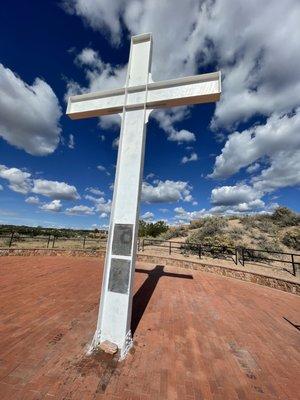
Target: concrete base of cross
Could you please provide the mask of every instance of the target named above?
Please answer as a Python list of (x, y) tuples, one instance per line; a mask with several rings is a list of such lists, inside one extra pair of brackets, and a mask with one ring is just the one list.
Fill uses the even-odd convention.
[[(92, 342), (88, 349), (87, 354), (90, 355), (97, 349), (101, 348), (100, 349), (111, 354), (115, 354), (117, 352), (115, 351), (112, 353), (109, 349), (113, 350), (114, 345), (115, 346), (120, 355), (119, 360), (123, 360), (126, 356), (132, 347), (133, 345), (133, 341), (132, 337), (131, 330), (129, 330), (125, 337), (124, 343), (120, 346), (117, 345), (107, 340), (102, 341), (100, 340), (101, 334), (97, 335), (97, 331), (95, 334)], [(108, 350), (110, 351), (105, 351)]]

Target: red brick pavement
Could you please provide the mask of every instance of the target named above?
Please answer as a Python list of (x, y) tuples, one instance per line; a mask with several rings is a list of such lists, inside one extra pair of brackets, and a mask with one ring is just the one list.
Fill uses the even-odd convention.
[(293, 400), (299, 398), (299, 355), (300, 333), (294, 325), (300, 324), (300, 298), (280, 291), (203, 272), (139, 264), (136, 276), (133, 312), (134, 348), (125, 361), (119, 363), (100, 354), (90, 357), (85, 356), (86, 348), (93, 335), (96, 321), (102, 269), (99, 260), (92, 258), (34, 257), (1, 257), (0, 264), (0, 400), (59, 399), (98, 400), (102, 399), (143, 400), (171, 399), (190, 400), (278, 399)]

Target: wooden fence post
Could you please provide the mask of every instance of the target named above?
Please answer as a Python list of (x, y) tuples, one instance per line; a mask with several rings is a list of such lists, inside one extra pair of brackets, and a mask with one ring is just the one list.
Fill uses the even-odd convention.
[(53, 237), (52, 248), (54, 248), (55, 241), (56, 237), (54, 234)]
[(241, 250), (242, 254), (242, 264), (244, 267), (245, 263), (244, 254), (244, 249), (242, 246)]
[(47, 243), (47, 248), (49, 248), (50, 241), (51, 239), (51, 235), (49, 235)]
[(238, 250), (235, 246), (235, 264), (238, 265)]
[(171, 240), (169, 243), (169, 255), (171, 255)]
[(14, 236), (14, 232), (12, 232), (9, 243), (9, 247), (11, 247), (13, 240)]
[(83, 242), (83, 248), (85, 248), (86, 237), (84, 235)]
[(201, 243), (198, 248), (198, 253), (200, 260), (202, 256), (202, 250)]
[(291, 254), (292, 263), (293, 271), (293, 275), (296, 276), (296, 268), (294, 260), (294, 254)]

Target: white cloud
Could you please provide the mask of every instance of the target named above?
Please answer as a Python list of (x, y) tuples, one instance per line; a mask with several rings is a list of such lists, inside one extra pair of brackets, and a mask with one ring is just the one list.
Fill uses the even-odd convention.
[(191, 212), (187, 211), (182, 207), (177, 207), (174, 209), (175, 215), (175, 217), (173, 217), (181, 223), (185, 223), (192, 220), (198, 219), (202, 217), (206, 214), (206, 210), (204, 209), (197, 211), (193, 211)]
[(42, 179), (36, 179), (33, 181), (34, 185), (31, 191), (36, 194), (39, 194), (56, 199), (75, 200), (80, 198), (80, 197), (75, 186), (70, 185), (64, 182), (53, 181)]
[(149, 212), (145, 212), (142, 216), (141, 214), (141, 219), (147, 221), (152, 221), (154, 217), (154, 214), (153, 213), (148, 211)]
[(261, 171), (261, 173), (257, 176), (252, 178), (252, 183), (255, 189), (264, 192), (271, 192), (277, 189), (290, 186), (296, 186), (300, 185), (300, 149), (297, 150), (283, 151), (276, 153), (276, 155), (271, 158), (271, 166)]
[(69, 137), (68, 146), (70, 149), (74, 149), (75, 146), (74, 135), (70, 134)]
[(173, 130), (172, 128), (172, 130), (169, 136), (168, 135), (168, 140), (173, 141), (180, 142), (178, 143), (187, 142), (195, 141), (196, 139), (194, 133), (191, 132), (187, 130), (183, 129), (179, 131)]
[(60, 200), (54, 200), (49, 203), (44, 204), (40, 207), (43, 211), (54, 212), (60, 212), (62, 208), (62, 205)]
[(124, 5), (124, 1), (120, 0), (109, 1), (95, 0), (63, 0), (62, 4), (68, 13), (73, 14), (80, 16), (83, 20), (95, 30), (102, 31), (106, 31), (109, 25), (110, 35), (112, 40), (117, 44), (119, 43), (119, 36), (121, 31), (121, 27), (120, 20), (118, 17), (118, 12), (120, 7)]
[(87, 191), (95, 195), (102, 196), (104, 195), (104, 192), (97, 188), (93, 187), (89, 187), (84, 190)]
[[(201, 21), (196, 28), (197, 34), (201, 37), (200, 46), (204, 44), (208, 63), (213, 57), (217, 60), (224, 73), (222, 100), (217, 104), (215, 116), (215, 126), (229, 126), (234, 123), (244, 121), (257, 114), (269, 116), (274, 112), (283, 112), (291, 110), (299, 105), (300, 75), (300, 55), (298, 50), (298, 42), (296, 38), (300, 36), (300, 26), (298, 22), (300, 18), (300, 3), (296, 0), (288, 0), (284, 2), (276, 1), (263, 2), (256, 0), (241, 3), (237, 0), (220, 0), (216, 2), (206, 2)], [(205, 46), (204, 39), (209, 39)]]
[(101, 198), (97, 200), (95, 204), (97, 212), (109, 214), (111, 210), (111, 200), (107, 200), (107, 201), (103, 198)]
[(111, 201), (110, 199), (106, 201), (104, 198), (104, 197), (97, 198), (93, 196), (89, 195), (85, 195), (84, 198), (94, 203), (95, 209), (97, 212), (102, 213), (109, 214), (111, 209)]
[(232, 214), (250, 212), (257, 211), (265, 209), (265, 204), (261, 197), (263, 196), (263, 192), (258, 190), (251, 186), (244, 184), (239, 184), (232, 186), (224, 186), (217, 188), (213, 189), (211, 193), (211, 202), (213, 206), (209, 211), (212, 214)]
[[(16, 192), (24, 194), (33, 193), (42, 195), (56, 199), (75, 200), (80, 198), (80, 197), (75, 186), (70, 185), (64, 182), (52, 181), (47, 180), (43, 179), (33, 179), (31, 173), (23, 171), (17, 168), (9, 168), (3, 165), (0, 165), (0, 178), (8, 180), (10, 189)], [(24, 201), (29, 202), (34, 200), (39, 198), (35, 196), (31, 196)]]
[(225, 178), (239, 171), (239, 169), (250, 164), (264, 156), (273, 157), (284, 150), (300, 149), (300, 137), (299, 133), (300, 127), (300, 109), (298, 109), (295, 114), (282, 116), (275, 114), (270, 117), (264, 125), (257, 125), (241, 132), (236, 132), (229, 136), (229, 138), (224, 147), (221, 154), (216, 159), (214, 170), (210, 177), (219, 178)]
[(119, 145), (119, 142), (120, 138), (118, 137), (114, 139), (112, 143), (112, 148), (114, 149), (118, 149)]
[(29, 197), (25, 199), (25, 202), (29, 204), (35, 205), (40, 204), (40, 201), (38, 197), (36, 196), (29, 196)]
[(192, 142), (196, 140), (194, 133), (184, 129), (182, 129), (179, 131), (174, 128), (174, 124), (181, 121), (189, 116), (189, 110), (185, 107), (176, 107), (178, 108), (163, 110), (165, 109), (158, 109), (153, 111), (152, 115), (157, 121), (160, 127), (167, 133), (169, 141), (174, 141), (180, 144), (185, 143)]
[(177, 222), (177, 224), (183, 224), (193, 220), (196, 220), (206, 216), (217, 214), (224, 215), (237, 215), (245, 213), (247, 214), (256, 213), (265, 213), (272, 212), (277, 205), (273, 204), (266, 206), (264, 202), (260, 199), (256, 199), (248, 202), (242, 202), (235, 205), (221, 205), (215, 206), (207, 210), (203, 208), (203, 209), (196, 211), (187, 211), (182, 207), (176, 207), (174, 210), (175, 214), (174, 218)]
[(104, 65), (102, 61), (99, 57), (98, 53), (94, 50), (90, 48), (85, 48), (76, 56), (75, 61), (79, 66), (83, 67), (90, 66), (88, 67), (103, 69)]
[(98, 165), (97, 168), (99, 171), (102, 171), (106, 173), (106, 175), (110, 176), (110, 172), (107, 171), (106, 167), (105, 167), (102, 165)]
[(246, 170), (249, 174), (251, 174), (259, 170), (260, 166), (260, 164), (258, 163), (253, 163), (255, 164), (251, 164)]
[(155, 174), (154, 173), (150, 173), (146, 175), (145, 180), (152, 180), (155, 176)]
[(198, 155), (194, 152), (188, 157), (189, 156), (184, 156), (181, 161), (182, 164), (185, 164), (192, 161), (197, 161), (198, 159)]
[(246, 185), (237, 185), (233, 186), (224, 186), (217, 188), (213, 189), (211, 193), (211, 203), (216, 206), (222, 205), (223, 206), (229, 206), (236, 205), (242, 203), (247, 203), (256, 199), (260, 196), (258, 192), (250, 186)]
[(95, 214), (94, 209), (93, 207), (90, 207), (82, 205), (78, 205), (71, 208), (67, 208), (65, 212), (70, 215), (91, 215)]
[(25, 172), (17, 168), (9, 168), (3, 165), (0, 165), (0, 178), (8, 180), (9, 184), (9, 188), (14, 191), (20, 193), (25, 194), (29, 192), (31, 188), (31, 179), (30, 181), (31, 174), (27, 172)]
[(0, 136), (10, 144), (31, 154), (41, 156), (53, 153), (59, 144), (61, 129), (59, 124), (59, 120), (62, 114), (58, 99), (49, 85), (41, 79), (37, 78), (31, 86), (27, 84), (11, 70), (4, 67), (0, 62)]
[(187, 201), (191, 201), (192, 199), (190, 192), (193, 188), (187, 183), (189, 182), (166, 180), (167, 181), (156, 180), (151, 184), (147, 182), (143, 182), (142, 187), (142, 201), (149, 203), (170, 202), (175, 202), (179, 200)]
[(255, 212), (262, 212), (266, 211), (265, 203), (261, 199), (257, 199), (252, 201), (240, 203), (236, 205), (229, 206), (223, 205), (216, 206), (211, 208), (209, 211), (210, 214), (234, 215), (235, 214), (247, 213), (247, 214)]

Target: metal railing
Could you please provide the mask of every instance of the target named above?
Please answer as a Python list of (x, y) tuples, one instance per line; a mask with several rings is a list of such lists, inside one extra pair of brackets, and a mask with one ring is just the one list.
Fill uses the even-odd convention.
[(106, 239), (95, 238), (91, 238), (87, 236), (79, 237), (65, 237), (52, 235), (42, 236), (34, 236), (18, 235), (13, 232), (9, 235), (0, 235), (0, 248), (10, 248), (25, 243), (38, 245), (36, 246), (49, 249), (52, 248), (57, 248), (71, 242), (74, 247), (83, 249), (88, 248), (100, 248), (106, 246)]
[[(155, 239), (140, 239), (138, 243), (138, 249), (144, 251), (146, 246), (152, 246), (166, 249), (169, 255), (177, 251), (184, 255), (189, 253), (197, 255), (200, 259), (205, 255), (209, 255), (215, 258), (219, 258), (221, 256), (226, 259), (231, 258), (236, 265), (239, 263), (244, 266), (246, 262), (256, 261), (267, 263), (278, 262), (292, 265), (292, 274), (295, 276), (300, 275), (300, 254), (259, 249), (255, 249), (242, 247), (235, 247), (219, 245), (212, 245), (204, 243), (187, 243)], [(275, 254), (275, 257), (268, 257), (264, 254)]]
[[(286, 271), (291, 273), (295, 276), (300, 276), (300, 254), (249, 248), (218, 245), (213, 245), (205, 243), (188, 243), (176, 241), (170, 241), (159, 239), (144, 239), (140, 238), (138, 241), (138, 250), (144, 251), (146, 246), (152, 246), (165, 249), (169, 255), (178, 252), (184, 255), (192, 254), (197, 255), (200, 259), (204, 256), (209, 256), (215, 258), (220, 258), (231, 259), (237, 266), (239, 262), (244, 267), (246, 262), (279, 263), (283, 263), (292, 266), (292, 271)], [(79, 249), (97, 249), (106, 247), (107, 238), (93, 238), (88, 236), (76, 237), (65, 237), (52, 235), (42, 236), (32, 236), (20, 235), (13, 232), (9, 235), (0, 235), (0, 248), (10, 248), (15, 246), (19, 248), (22, 243), (31, 243), (40, 248), (45, 248), (49, 249), (60, 248)], [(275, 255), (274, 257), (268, 257), (269, 253)]]

